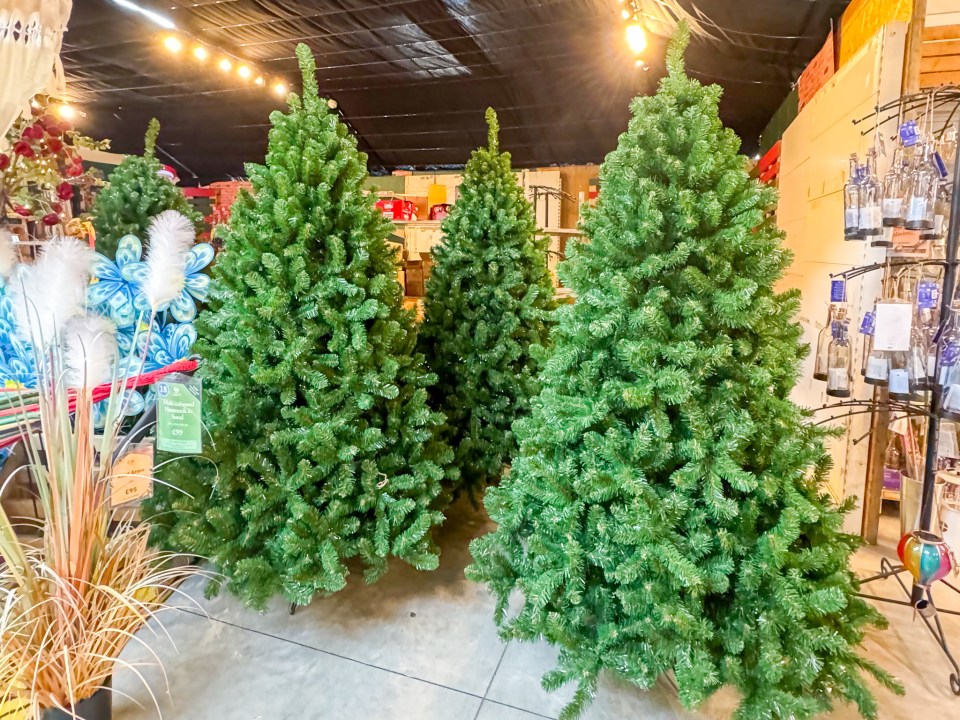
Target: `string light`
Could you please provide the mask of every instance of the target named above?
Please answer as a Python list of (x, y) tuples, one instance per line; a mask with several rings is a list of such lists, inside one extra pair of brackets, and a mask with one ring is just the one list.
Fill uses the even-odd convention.
[(286, 84), (282, 82), (279, 82), (274, 85), (274, 91), (277, 95), (282, 97), (287, 94), (287, 88)]
[(62, 119), (69, 120), (73, 119), (76, 115), (76, 110), (69, 105), (64, 103), (57, 107), (57, 113)]
[(194, 57), (199, 61), (205, 61), (208, 56), (207, 50), (202, 46), (199, 45), (194, 48), (193, 53)]
[(173, 36), (167, 36), (164, 40), (164, 46), (171, 52), (178, 53), (182, 48), (182, 43), (177, 37)]
[(621, 10), (621, 15), (624, 20), (630, 19), (631, 15), (630, 11), (626, 9)]
[(232, 68), (232, 62), (227, 58), (222, 58), (219, 63), (219, 68), (224, 72), (229, 72)]
[(265, 82), (264, 78), (262, 76), (258, 76), (254, 81), (257, 86), (264, 86)]
[(251, 75), (251, 70), (246, 66), (244, 65), (239, 67), (238, 72), (241, 78), (245, 79), (249, 79)]
[(645, 49), (647, 44), (646, 35), (642, 27), (636, 23), (632, 23), (626, 27), (626, 39), (631, 51), (635, 54), (640, 54)]

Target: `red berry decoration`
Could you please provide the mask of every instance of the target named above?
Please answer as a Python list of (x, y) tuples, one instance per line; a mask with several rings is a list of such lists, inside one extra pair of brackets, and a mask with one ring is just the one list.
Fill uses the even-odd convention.
[(73, 187), (70, 183), (64, 182), (58, 185), (56, 189), (57, 195), (60, 200), (70, 200), (74, 195), (74, 191)]
[(42, 218), (43, 225), (50, 226), (56, 225), (60, 223), (60, 217), (55, 213), (49, 213)]
[(61, 136), (65, 129), (53, 115), (46, 115), (41, 118), (39, 122), (44, 128), (48, 134), (55, 136)]
[(11, 162), (10, 156), (4, 153), (0, 153), (0, 172), (4, 171), (10, 166)]
[(22, 132), (22, 136), (24, 139), (39, 140), (43, 138), (44, 132), (40, 125), (36, 124), (26, 127)]
[(55, 137), (51, 137), (46, 140), (45, 144), (48, 151), (55, 154), (60, 153), (63, 148), (63, 142), (59, 139)]
[(31, 210), (21, 205), (14, 206), (14, 211), (19, 215), (23, 217), (30, 217), (32, 214)]
[(13, 151), (14, 153), (29, 159), (35, 157), (35, 153), (28, 141), (20, 140), (13, 145)]
[(71, 165), (67, 167), (64, 174), (68, 177), (73, 178), (78, 177), (83, 174), (84, 170), (83, 171), (82, 163), (77, 163)]

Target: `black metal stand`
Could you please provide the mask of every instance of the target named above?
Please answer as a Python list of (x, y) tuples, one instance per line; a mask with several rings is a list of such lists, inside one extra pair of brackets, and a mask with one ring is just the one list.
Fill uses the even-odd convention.
[[(914, 584), (909, 588), (899, 576), (907, 570), (901, 565), (895, 565), (885, 558), (880, 563), (880, 573), (860, 581), (861, 585), (893, 577), (909, 600), (896, 600), (875, 595), (860, 593), (860, 597), (875, 601), (913, 607), (951, 664), (954, 671), (949, 676), (950, 687), (955, 695), (960, 696), (960, 666), (951, 652), (939, 618), (939, 612), (960, 616), (960, 612), (949, 610), (937, 610), (930, 588)], [(938, 382), (933, 384), (931, 391), (920, 514), (920, 530), (930, 530), (934, 512), (940, 424), (939, 419), (943, 394)], [(943, 287), (940, 300), (940, 317), (942, 323), (950, 312), (956, 292), (956, 269), (958, 257), (958, 238), (960, 234), (960, 151), (954, 161), (950, 219), (945, 248)], [(879, 114), (896, 107), (901, 118), (904, 109), (929, 102), (931, 90), (914, 95), (903, 97), (876, 110), (875, 116), (879, 122)], [(935, 105), (937, 100), (960, 103), (957, 88), (944, 88), (932, 92), (932, 101)], [(945, 580), (940, 582), (959, 595), (960, 589)], [(879, 125), (893, 118), (889, 117), (875, 125), (874, 132), (879, 132)], [(954, 118), (956, 108), (947, 123)]]
[[(893, 577), (909, 600), (898, 600), (859, 592), (861, 598), (909, 607), (913, 607), (918, 614), (954, 669), (949, 678), (950, 688), (955, 695), (960, 696), (960, 666), (952, 654), (939, 618), (939, 613), (960, 616), (960, 611), (939, 609), (935, 605), (930, 588), (908, 587), (899, 576), (907, 570), (901, 565), (893, 565), (887, 558), (883, 558), (880, 564), (882, 572), (860, 581), (861, 586), (879, 580), (884, 580)], [(960, 596), (960, 588), (945, 580), (940, 580), (941, 583)], [(914, 599), (919, 588), (921, 593), (919, 601)]]

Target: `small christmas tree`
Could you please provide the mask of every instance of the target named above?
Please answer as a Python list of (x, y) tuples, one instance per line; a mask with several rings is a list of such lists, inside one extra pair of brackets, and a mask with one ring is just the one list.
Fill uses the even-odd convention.
[[(469, 577), (488, 583), (498, 597), (497, 619), (505, 638), (546, 639), (560, 648), (559, 667), (543, 679), (549, 689), (574, 680), (580, 685), (563, 718), (576, 718), (592, 697), (603, 669), (647, 689), (664, 673), (674, 673), (684, 706), (693, 707), (726, 684), (742, 693), (737, 720), (805, 719), (830, 709), (835, 701), (853, 701), (866, 718), (877, 717), (877, 706), (863, 680), (862, 670), (894, 688), (891, 678), (856, 652), (868, 626), (884, 624), (879, 612), (856, 595), (857, 582), (847, 563), (859, 540), (841, 532), (842, 512), (822, 490), (829, 463), (822, 430), (809, 424), (808, 413), (789, 400), (805, 352), (797, 322), (799, 293), (773, 290), (792, 260), (774, 223), (765, 214), (775, 201), (775, 191), (749, 179), (736, 137), (718, 118), (719, 86), (703, 87), (683, 73), (688, 30), (682, 26), (668, 48), (667, 75), (655, 96), (635, 99), (629, 128), (602, 166), (600, 202), (583, 223), (589, 242), (578, 244), (560, 274), (578, 300), (558, 311), (553, 353), (544, 371), (544, 388), (527, 419), (516, 424), (521, 447), (509, 477), (486, 494), (486, 507), (498, 530), (473, 542)], [(524, 597), (517, 613), (507, 617), (509, 597), (517, 589)]]
[(165, 210), (176, 210), (193, 221), (199, 232), (202, 216), (192, 208), (180, 189), (168, 179), (159, 174), (163, 166), (155, 156), (155, 148), (160, 126), (156, 119), (151, 119), (145, 138), (145, 148), (143, 156), (129, 155), (110, 173), (108, 185), (97, 196), (92, 210), (97, 250), (111, 259), (116, 253), (118, 241), (126, 235), (131, 234), (139, 238), (145, 238), (152, 218)]
[(548, 312), (553, 306), (553, 290), (548, 268), (546, 239), (538, 236), (531, 207), (511, 170), (509, 154), (499, 152), (497, 116), (491, 108), (486, 115), (489, 128), (489, 146), (475, 151), (467, 164), (456, 204), (443, 224), (444, 240), (435, 250), (435, 265), (428, 281), (420, 339), (430, 369), (440, 378), (431, 392), (433, 404), (447, 415), (446, 435), (455, 452), (456, 463), (461, 473), (461, 487), (474, 496), (489, 482), (497, 481), (516, 449), (510, 423), (527, 412), (529, 401), (539, 390), (534, 350), (547, 342)]
[(360, 558), (369, 583), (385, 573), (390, 555), (421, 569), (436, 569), (439, 557), (430, 530), (442, 520), (442, 489), (452, 452), (433, 436), (443, 417), (427, 409), (427, 389), (432, 379), (414, 348), (413, 316), (403, 309), (395, 253), (386, 243), (390, 225), (363, 190), (367, 156), (357, 151), (356, 140), (318, 96), (314, 60), (305, 44), (297, 47), (304, 83), (303, 96), (290, 95), (289, 113), (273, 112), (266, 165), (247, 165), (255, 194), (241, 193), (224, 236), (225, 249), (214, 266), (210, 308), (198, 317), (206, 421), (214, 435), (208, 461), (190, 460), (172, 463), (166, 481), (173, 487), (159, 487), (147, 511), (157, 526), (155, 541), (210, 558), (227, 579), (231, 591), (256, 608), (279, 592), (292, 603), (307, 604), (315, 593), (331, 593), (345, 587), (348, 558)]

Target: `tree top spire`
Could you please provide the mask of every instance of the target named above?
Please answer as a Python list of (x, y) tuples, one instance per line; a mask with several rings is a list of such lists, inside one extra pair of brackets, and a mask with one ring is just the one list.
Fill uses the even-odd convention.
[(319, 98), (318, 84), (316, 78), (316, 67), (315, 60), (308, 46), (304, 42), (297, 45), (296, 52), (303, 80), (303, 96), (305, 103), (308, 98), (315, 99)]
[(160, 130), (160, 124), (158, 118), (152, 118), (149, 123), (145, 136), (144, 145), (144, 156), (149, 157), (154, 157), (157, 138)]
[(673, 77), (685, 75), (685, 61), (684, 56), (690, 40), (690, 28), (686, 21), (680, 21), (675, 31), (669, 40), (666, 57), (666, 65), (670, 76)]
[(486, 120), (488, 127), (488, 144), (490, 151), (499, 152), (499, 124), (496, 112), (492, 107), (488, 107), (485, 114)]

